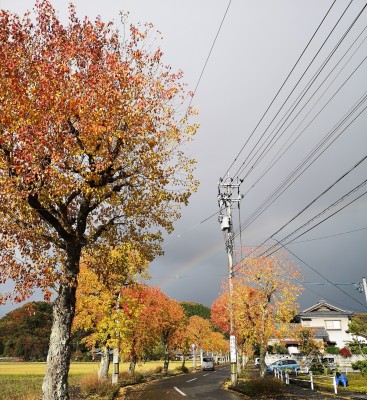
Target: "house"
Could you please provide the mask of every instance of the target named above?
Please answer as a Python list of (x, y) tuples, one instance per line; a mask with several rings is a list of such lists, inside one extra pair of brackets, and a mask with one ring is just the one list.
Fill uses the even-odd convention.
[(328, 303), (324, 300), (320, 300), (318, 303), (302, 311), (293, 318), (292, 323), (300, 324), (303, 327), (315, 330), (315, 339), (324, 342), (326, 346), (336, 346), (340, 348), (346, 347), (352, 339), (352, 335), (348, 331), (348, 325), (350, 322), (354, 313), (351, 311), (341, 309)]

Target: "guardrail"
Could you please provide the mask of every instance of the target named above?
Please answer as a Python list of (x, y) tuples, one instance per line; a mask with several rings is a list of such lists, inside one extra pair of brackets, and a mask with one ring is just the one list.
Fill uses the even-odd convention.
[[(294, 381), (309, 382), (311, 390), (314, 390), (314, 377), (311, 371), (308, 373), (309, 379), (307, 379), (301, 378), (303, 379), (297, 378), (297, 370), (296, 372), (295, 370), (295, 375), (296, 377), (290, 376), (288, 372), (284, 372), (281, 370), (274, 369), (274, 374), (275, 378), (279, 379), (284, 382), (288, 385), (290, 384), (290, 381)], [(337, 390), (338, 386), (336, 383), (336, 378), (333, 374), (333, 376), (319, 376), (318, 374), (316, 379), (332, 379), (332, 384), (334, 391), (335, 394), (337, 394)]]

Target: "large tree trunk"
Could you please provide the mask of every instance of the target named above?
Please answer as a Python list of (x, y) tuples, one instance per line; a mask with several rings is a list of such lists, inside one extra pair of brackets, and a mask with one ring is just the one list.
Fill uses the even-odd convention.
[(133, 355), (131, 359), (131, 361), (129, 367), (129, 374), (132, 378), (133, 377), (135, 373), (135, 369), (137, 361), (137, 356), (135, 355)]
[(164, 344), (165, 350), (165, 356), (164, 363), (163, 372), (165, 375), (168, 374), (169, 360), (169, 348), (167, 343)]
[(75, 312), (76, 294), (77, 283), (75, 278), (71, 278), (67, 281), (60, 282), (59, 293), (55, 301), (53, 307), (53, 321), (48, 352), (46, 372), (43, 382), (42, 389), (44, 400), (68, 400), (68, 374), (70, 365), (71, 351), (70, 341), (71, 333), (71, 327)]
[(105, 346), (104, 346), (101, 351), (101, 358), (100, 367), (98, 371), (98, 380), (101, 380), (108, 379), (108, 373), (110, 364), (109, 347)]
[(266, 367), (265, 359), (267, 348), (261, 342), (260, 347), (259, 361), (260, 367), (260, 376), (264, 378), (266, 374), (266, 370), (267, 366)]

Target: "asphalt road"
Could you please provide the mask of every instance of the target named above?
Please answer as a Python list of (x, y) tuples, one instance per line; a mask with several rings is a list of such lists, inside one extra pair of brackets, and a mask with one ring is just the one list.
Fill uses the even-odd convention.
[(218, 366), (215, 371), (205, 371), (173, 377), (140, 385), (127, 390), (125, 396), (125, 400), (181, 400), (190, 399), (213, 400), (217, 399), (224, 400), (237, 400), (242, 398), (220, 388), (223, 382), (229, 378), (230, 374), (229, 366)]

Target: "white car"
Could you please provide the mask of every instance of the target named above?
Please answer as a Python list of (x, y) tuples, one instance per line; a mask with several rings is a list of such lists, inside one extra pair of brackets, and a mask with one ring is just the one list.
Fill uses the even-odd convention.
[(206, 370), (214, 370), (214, 359), (211, 357), (203, 357), (202, 364), (201, 363), (201, 368), (203, 371)]

